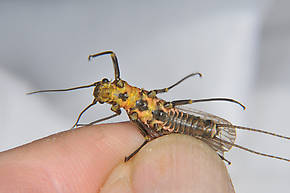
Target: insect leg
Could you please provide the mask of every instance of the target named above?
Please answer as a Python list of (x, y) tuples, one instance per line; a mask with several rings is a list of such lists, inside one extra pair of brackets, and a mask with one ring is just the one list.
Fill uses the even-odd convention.
[(219, 154), (217, 155), (224, 161), (228, 163), (228, 165), (231, 165), (231, 162), (225, 158), (225, 157)]
[(192, 99), (182, 100), (172, 101), (171, 103), (165, 104), (170, 107), (173, 106), (171, 107), (177, 106), (190, 104), (199, 102), (216, 101), (225, 101), (235, 103), (239, 105), (245, 110), (246, 107), (244, 105), (237, 101), (233, 99), (227, 98), (207, 98), (209, 99), (205, 99), (191, 100)]
[(90, 61), (91, 59), (99, 56), (106, 55), (110, 54), (110, 55), (112, 59), (114, 70), (115, 76), (115, 80), (120, 80), (120, 72), (118, 64), (118, 62), (116, 54), (112, 51), (107, 51), (103, 52), (94, 54), (88, 56), (88, 60)]
[(151, 134), (147, 131), (150, 131), (150, 128), (149, 128), (143, 123), (139, 120), (137, 119), (138, 120), (134, 120), (130, 119), (135, 123), (136, 123), (140, 132), (143, 136), (145, 140), (135, 151), (128, 156), (126, 156), (124, 161), (126, 162), (130, 160), (133, 156), (139, 152), (141, 148), (154, 138), (153, 134), (151, 132)]
[(149, 134), (148, 132), (144, 127), (142, 123), (139, 122), (141, 121), (136, 120), (138, 121), (134, 121), (134, 123), (136, 123), (140, 132), (143, 136), (145, 138), (150, 135)]
[(138, 128), (145, 139), (148, 138), (146, 139), (151, 140), (153, 139), (161, 136), (160, 134), (152, 129), (146, 125), (141, 121), (137, 119), (138, 120), (134, 120), (130, 119), (135, 123), (136, 123)]
[(79, 115), (75, 123), (72, 127), (71, 129), (72, 129), (77, 126), (78, 123), (83, 113), (89, 109), (91, 107), (97, 103), (97, 100), (95, 100), (83, 110), (82, 111)]
[(130, 156), (125, 157), (125, 160), (124, 161), (126, 162), (130, 160), (135, 154), (139, 152), (141, 148), (149, 142), (149, 140), (145, 140), (142, 144), (142, 145), (137, 148), (134, 152), (129, 155)]
[(116, 104), (114, 105), (112, 105), (111, 110), (116, 113), (112, 115), (98, 120), (92, 122), (88, 124), (77, 124), (77, 126), (88, 126), (104, 121), (112, 118), (121, 114), (120, 106)]
[(199, 77), (202, 77), (202, 74), (198, 72), (197, 73), (193, 73), (186, 76), (174, 84), (166, 88), (153, 90), (149, 91), (148, 95), (154, 97), (152, 96), (156, 96), (158, 94), (162, 93), (167, 92), (171, 89), (179, 84), (190, 77), (194, 76), (199, 75)]
[(121, 115), (116, 113), (114, 114), (109, 116), (101, 119), (99, 119), (90, 123), (86, 124), (79, 124), (75, 125), (78, 127), (79, 126), (90, 126), (103, 121), (108, 120), (119, 115)]

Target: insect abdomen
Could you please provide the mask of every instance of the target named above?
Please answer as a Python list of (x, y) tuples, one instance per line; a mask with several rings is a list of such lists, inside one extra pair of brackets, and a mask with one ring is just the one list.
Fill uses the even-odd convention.
[(167, 119), (165, 122), (164, 127), (165, 125), (164, 130), (176, 133), (178, 133), (193, 136), (204, 136), (204, 137), (208, 136), (212, 136), (215, 130), (213, 129), (215, 125), (212, 121), (202, 119), (199, 117), (183, 112), (179, 111), (175, 109), (170, 111)]

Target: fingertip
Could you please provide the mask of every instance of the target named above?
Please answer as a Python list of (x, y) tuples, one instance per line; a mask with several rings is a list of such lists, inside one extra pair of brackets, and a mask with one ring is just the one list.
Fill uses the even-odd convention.
[(122, 192), (126, 192), (130, 193), (135, 192), (145, 193), (158, 192), (162, 193), (179, 192), (214, 192), (221, 193), (234, 192), (234, 189), (224, 163), (208, 145), (193, 137), (178, 135), (170, 135), (158, 138), (150, 142), (146, 145), (131, 159), (125, 163), (120, 163), (112, 172), (106, 181), (102, 189), (101, 193)]
[[(136, 127), (132, 124), (128, 123), (120, 123), (116, 124), (107, 124), (77, 129), (60, 133), (38, 140), (26, 145), (4, 152), (0, 154), (0, 173), (8, 168), (14, 168), (14, 171), (24, 172), (21, 176), (27, 180), (27, 182), (22, 182), (27, 184), (31, 178), (22, 176), (33, 174), (25, 172), (25, 168), (30, 168), (29, 171), (34, 171), (39, 180), (46, 179), (34, 185), (37, 186), (43, 186), (43, 184), (54, 184), (55, 193), (60, 189), (64, 192), (91, 192), (100, 188), (113, 168), (120, 162), (122, 162), (125, 156), (141, 143), (142, 137), (138, 132)], [(3, 187), (0, 180), (0, 192)], [(16, 177), (16, 172), (9, 175)], [(0, 179), (6, 178), (0, 175)], [(44, 179), (43, 175), (47, 176)]]
[(175, 135), (168, 135), (152, 141), (139, 152), (132, 161), (132, 186), (134, 191), (139, 192), (218, 192), (234, 192), (231, 182), (224, 163), (208, 145), (195, 138), (189, 136)]

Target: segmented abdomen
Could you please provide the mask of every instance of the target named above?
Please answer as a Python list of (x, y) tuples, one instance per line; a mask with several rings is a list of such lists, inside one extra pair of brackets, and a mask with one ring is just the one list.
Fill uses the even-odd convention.
[(216, 126), (214, 122), (210, 120), (206, 120), (199, 118), (201, 117), (196, 116), (180, 111), (177, 109), (172, 109), (167, 113), (167, 117), (164, 121), (164, 126), (162, 130), (164, 130), (164, 132), (171, 132), (183, 134), (193, 136), (202, 136), (206, 138), (213, 137), (216, 133)]

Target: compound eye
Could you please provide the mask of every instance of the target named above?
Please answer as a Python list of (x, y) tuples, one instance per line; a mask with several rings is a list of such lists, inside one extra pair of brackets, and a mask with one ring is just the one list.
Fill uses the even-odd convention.
[(104, 78), (103, 80), (102, 78), (102, 83), (108, 83), (110, 81), (106, 78)]

